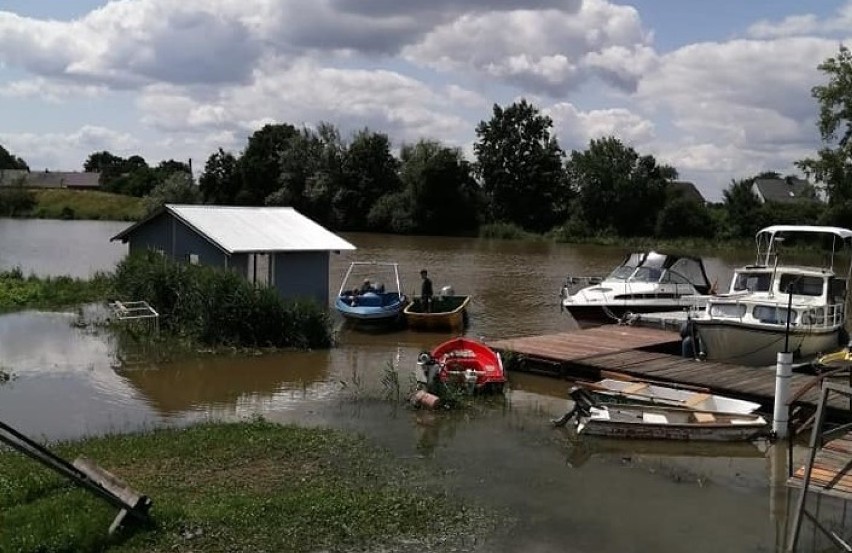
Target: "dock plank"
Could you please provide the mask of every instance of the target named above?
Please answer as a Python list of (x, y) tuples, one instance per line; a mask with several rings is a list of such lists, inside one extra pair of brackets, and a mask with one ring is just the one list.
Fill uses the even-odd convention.
[[(650, 379), (703, 388), (734, 397), (746, 398), (770, 406), (774, 400), (775, 386), (775, 369), (770, 367), (752, 367), (716, 362), (698, 361), (663, 351), (679, 351), (680, 335), (669, 330), (625, 325), (604, 325), (596, 328), (545, 335), (512, 338), (490, 342), (489, 346), (499, 351), (520, 354), (530, 361), (542, 360), (560, 366), (559, 376), (564, 377), (593, 374), (605, 371), (621, 373), (632, 377)], [(820, 396), (820, 387), (814, 386), (797, 399), (795, 404), (815, 408)], [(815, 376), (795, 373), (791, 376), (791, 389), (794, 394), (814, 381)], [(828, 406), (837, 411), (850, 412), (849, 399), (829, 396)]]

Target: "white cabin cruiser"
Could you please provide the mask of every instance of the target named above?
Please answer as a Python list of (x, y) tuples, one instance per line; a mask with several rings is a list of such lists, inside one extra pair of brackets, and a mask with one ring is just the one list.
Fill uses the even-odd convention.
[(629, 254), (617, 268), (607, 277), (568, 277), (561, 291), (561, 305), (580, 325), (584, 325), (618, 322), (630, 313), (666, 312), (700, 308), (704, 306), (711, 288), (701, 259), (689, 256), (671, 255), (651, 251)]
[[(835, 259), (850, 245), (852, 231), (846, 228), (802, 225), (777, 225), (762, 229), (757, 234), (757, 263), (736, 269), (728, 293), (710, 298), (704, 311), (691, 320), (698, 339), (698, 353), (701, 358), (751, 366), (773, 365), (776, 361), (778, 352), (793, 352), (795, 360), (806, 361), (821, 353), (830, 352), (847, 343), (847, 335), (844, 327), (846, 318), (845, 304), (847, 287), (852, 266), (835, 274)], [(808, 239), (820, 238), (830, 245), (830, 254), (822, 266), (788, 264), (779, 260), (779, 246), (786, 240)]]

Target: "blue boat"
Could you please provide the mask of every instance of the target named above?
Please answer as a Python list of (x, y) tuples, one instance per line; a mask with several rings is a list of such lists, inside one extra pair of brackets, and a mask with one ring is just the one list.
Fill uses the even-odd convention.
[[(342, 282), (335, 304), (336, 308), (344, 318), (352, 321), (385, 324), (397, 323), (403, 320), (403, 310), (409, 302), (403, 293), (402, 295), (397, 263), (369, 261), (371, 262), (352, 262)], [(384, 276), (388, 281), (381, 280)]]

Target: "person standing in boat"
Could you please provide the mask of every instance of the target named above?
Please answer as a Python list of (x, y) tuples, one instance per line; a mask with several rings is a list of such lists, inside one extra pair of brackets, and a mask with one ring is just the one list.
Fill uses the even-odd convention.
[(431, 310), (433, 298), (433, 287), (432, 282), (428, 277), (428, 273), (426, 269), (422, 269), (420, 273), (422, 281), (421, 288), (421, 293), (420, 295), (423, 306), (425, 312), (430, 312)]

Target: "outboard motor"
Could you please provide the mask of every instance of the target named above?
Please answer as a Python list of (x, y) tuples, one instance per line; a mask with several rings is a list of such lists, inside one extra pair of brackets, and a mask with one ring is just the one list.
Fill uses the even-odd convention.
[(442, 287), (440, 291), (440, 297), (454, 296), (454, 290), (452, 286), (448, 285)]
[(426, 351), (424, 351), (419, 354), (417, 361), (418, 369), (415, 376), (418, 383), (424, 385), (427, 389), (431, 389), (434, 385), (437, 379), (438, 374), (440, 370), (440, 364)]

